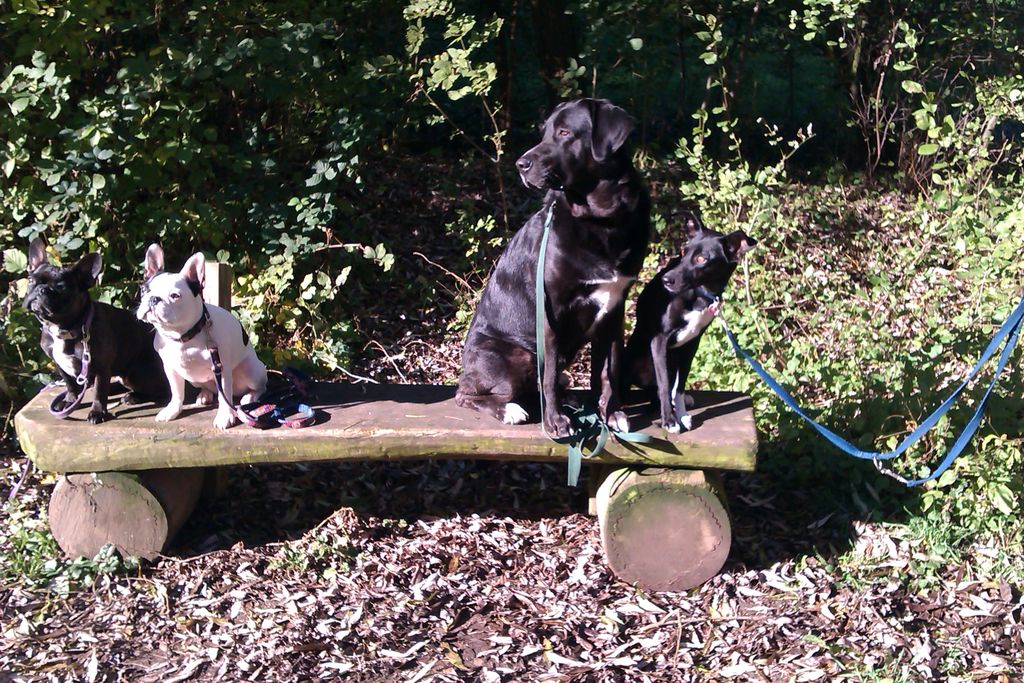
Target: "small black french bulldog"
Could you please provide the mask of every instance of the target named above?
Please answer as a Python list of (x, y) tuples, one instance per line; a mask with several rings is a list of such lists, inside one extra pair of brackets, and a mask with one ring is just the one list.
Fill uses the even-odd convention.
[[(67, 387), (63, 408), (70, 408), (89, 384), (95, 384), (94, 397), (87, 421), (95, 425), (114, 417), (106, 410), (111, 378), (116, 375), (129, 392), (123, 402), (128, 404), (165, 400), (169, 393), (166, 377), (153, 343), (154, 329), (130, 312), (92, 299), (89, 292), (101, 270), (102, 261), (99, 253), (90, 253), (71, 267), (64, 268), (48, 263), (45, 242), (38, 238), (31, 240), (29, 250), (29, 284), (23, 306), (37, 317), (42, 325), (40, 346), (54, 362)], [(89, 359), (84, 386), (78, 382), (85, 356)], [(55, 414), (62, 412), (62, 406), (54, 406)]]
[(705, 227), (697, 216), (689, 214), (684, 224), (688, 240), (681, 254), (673, 259), (646, 285), (637, 302), (635, 328), (629, 340), (624, 357), (625, 388), (632, 384), (645, 388), (656, 387), (660, 405), (662, 428), (671, 433), (692, 429), (692, 419), (686, 410), (693, 400), (683, 392), (703, 331), (718, 312), (718, 299), (722, 294), (742, 255), (758, 244), (741, 229), (725, 235)]

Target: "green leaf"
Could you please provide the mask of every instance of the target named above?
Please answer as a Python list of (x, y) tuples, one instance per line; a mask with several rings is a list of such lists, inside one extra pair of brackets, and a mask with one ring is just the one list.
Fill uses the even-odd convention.
[(14, 115), (18, 115), (28, 107), (30, 103), (30, 98), (26, 97), (22, 97), (15, 100), (9, 104), (11, 110)]
[(925, 108), (915, 110), (913, 114), (915, 122), (915, 126), (920, 130), (925, 131), (929, 129), (933, 126), (933, 120), (930, 114)]
[(709, 52), (701, 53), (700, 58), (704, 63), (708, 65), (714, 65), (717, 61), (717, 55), (713, 52)]
[(989, 494), (994, 505), (1002, 512), (1007, 515), (1012, 515), (1017, 506), (1017, 501), (1012, 491), (1004, 484), (997, 483), (989, 486)]
[(628, 42), (634, 51), (638, 51), (642, 49), (643, 45), (643, 40), (640, 38), (631, 38)]
[(25, 253), (17, 249), (10, 248), (4, 250), (3, 255), (4, 268), (7, 272), (14, 273), (21, 273), (27, 271), (28, 262), (28, 258)]
[(934, 154), (938, 151), (939, 147), (937, 144), (931, 143), (927, 143), (919, 146), (917, 151), (919, 155), (924, 156), (929, 156)]
[(913, 94), (919, 94), (925, 92), (921, 84), (915, 81), (909, 80), (905, 80), (901, 82), (901, 87), (905, 92)]
[(95, 190), (102, 190), (106, 184), (106, 180), (104, 176), (100, 174), (94, 174), (92, 177), (92, 185)]
[(3, 167), (3, 172), (6, 177), (10, 177), (14, 170), (16, 163), (14, 158), (9, 158), (4, 162)]

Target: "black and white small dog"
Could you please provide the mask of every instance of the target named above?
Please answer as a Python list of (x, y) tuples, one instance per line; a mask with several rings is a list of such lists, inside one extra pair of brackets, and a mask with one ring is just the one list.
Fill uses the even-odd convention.
[(140, 321), (130, 312), (92, 299), (89, 292), (102, 268), (102, 259), (99, 253), (90, 253), (71, 267), (64, 268), (48, 263), (45, 242), (37, 238), (30, 242), (28, 291), (22, 305), (37, 317), (42, 325), (40, 346), (55, 364), (67, 387), (65, 406), (71, 406), (86, 388), (77, 383), (87, 350), (89, 359), (85, 385), (94, 384), (95, 390), (88, 421), (95, 425), (112, 418), (106, 408), (112, 376), (116, 376), (129, 392), (123, 402), (127, 404), (164, 400), (170, 392), (159, 359), (153, 346), (154, 332), (153, 327)]
[(721, 296), (742, 255), (758, 244), (741, 229), (725, 235), (705, 227), (695, 215), (688, 215), (684, 225), (689, 239), (681, 254), (673, 259), (646, 285), (637, 302), (636, 325), (627, 345), (624, 365), (626, 382), (645, 388), (656, 387), (660, 406), (662, 428), (671, 433), (692, 429), (692, 418), (687, 412), (688, 402), (692, 406), (692, 399), (683, 392), (703, 331), (718, 312), (717, 298)]

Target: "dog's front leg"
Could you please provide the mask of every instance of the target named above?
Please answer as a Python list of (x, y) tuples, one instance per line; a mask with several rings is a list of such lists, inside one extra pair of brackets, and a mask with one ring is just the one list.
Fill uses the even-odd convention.
[(221, 377), (221, 385), (217, 393), (218, 409), (214, 421), (214, 426), (220, 429), (225, 430), (237, 423), (234, 408), (231, 402), (234, 400), (233, 368), (226, 364), (223, 365)]
[(155, 419), (159, 422), (165, 422), (173, 420), (180, 415), (184, 403), (185, 387), (185, 378), (172, 369), (166, 362), (163, 367), (167, 378), (171, 396), (170, 402), (161, 410), (157, 414)]
[(592, 358), (591, 373), (591, 385), (592, 391), (598, 392), (598, 405), (600, 417), (615, 431), (624, 432), (629, 431), (629, 422), (627, 416), (621, 409), (621, 400), (619, 394), (619, 385), (620, 365), (623, 352), (622, 325), (622, 311), (618, 315), (610, 316), (603, 330), (598, 331), (593, 338), (591, 345)]
[(58, 366), (57, 370), (64, 383), (66, 391), (66, 397), (62, 407), (69, 405), (75, 401), (80, 393), (86, 389), (77, 383), (77, 377), (70, 375)]
[(672, 393), (673, 403), (680, 426), (688, 430), (692, 428), (692, 417), (687, 413), (687, 408), (693, 406), (693, 398), (684, 391), (698, 346), (701, 334), (677, 350), (673, 350), (674, 364), (677, 368)]
[(670, 373), (668, 354), (668, 336), (664, 334), (657, 334), (652, 338), (650, 346), (657, 387), (657, 394), (660, 407), (662, 428), (671, 433), (678, 433), (680, 427), (675, 415), (672, 393), (672, 384), (675, 379), (677, 372), (674, 367)]
[(106, 411), (107, 399), (108, 399), (110, 383), (110, 368), (97, 369), (94, 381), (94, 397), (91, 408), (87, 418), (91, 424), (99, 424), (107, 420), (112, 419), (113, 416)]
[(544, 401), (544, 413), (542, 417), (549, 435), (559, 437), (570, 435), (570, 419), (562, 413), (562, 391), (559, 383), (561, 355), (558, 351), (555, 335), (550, 325), (546, 322), (544, 332), (545, 339), (544, 360), (544, 372), (541, 383), (541, 389)]

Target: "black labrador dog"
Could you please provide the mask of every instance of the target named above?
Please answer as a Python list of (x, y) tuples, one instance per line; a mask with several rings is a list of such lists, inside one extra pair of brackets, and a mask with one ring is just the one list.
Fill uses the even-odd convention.
[(456, 403), (482, 411), (509, 425), (527, 421), (528, 414), (521, 404), (537, 395), (535, 307), (536, 268), (541, 239), (549, 210), (553, 212), (545, 260), (544, 373), (541, 383), (544, 401), (543, 423), (550, 434), (562, 437), (570, 432), (570, 419), (562, 412), (563, 372), (589, 340), (592, 354), (591, 388), (599, 392), (598, 410), (602, 419), (616, 430), (625, 431), (629, 426), (619, 399), (619, 367), (623, 346), (624, 301), (639, 272), (648, 246), (650, 227), (648, 193), (632, 163), (628, 139), (636, 123), (624, 110), (604, 100), (582, 99), (560, 104), (544, 122), (542, 141), (515, 162), (525, 186), (548, 191), (542, 207), (510, 241), (491, 275), (471, 323), (464, 349)]

